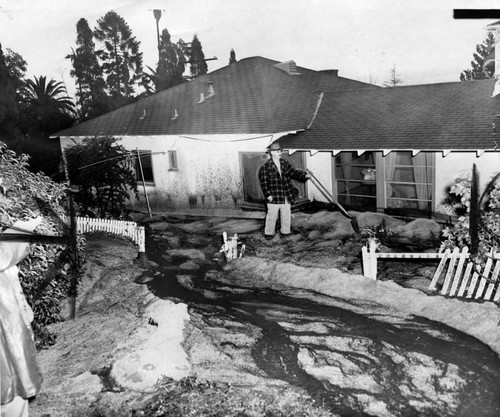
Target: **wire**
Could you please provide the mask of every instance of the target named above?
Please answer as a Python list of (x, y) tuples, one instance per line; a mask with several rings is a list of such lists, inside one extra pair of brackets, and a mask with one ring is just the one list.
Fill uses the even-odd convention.
[(187, 139), (204, 142), (220, 143), (237, 142), (247, 141), (270, 137), (272, 138), (275, 135), (271, 134), (265, 135), (248, 138), (240, 139), (232, 139), (220, 141), (221, 140), (215, 140), (196, 138), (194, 137), (181, 135), (180, 137)]

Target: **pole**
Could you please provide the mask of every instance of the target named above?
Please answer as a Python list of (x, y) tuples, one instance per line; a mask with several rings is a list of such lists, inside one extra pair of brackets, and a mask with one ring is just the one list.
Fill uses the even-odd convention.
[(149, 216), (152, 217), (151, 207), (150, 206), (145, 182), (144, 177), (141, 159), (140, 154), (138, 148), (136, 148), (137, 156), (140, 169), (142, 183), (143, 185), (144, 192), (147, 205)]
[(159, 21), (161, 17), (162, 14), (160, 9), (154, 9), (153, 12), (156, 22), (157, 38), (157, 44), (159, 60), (160, 60), (160, 40), (159, 25)]
[(336, 201), (332, 195), (331, 195), (323, 184), (321, 184), (314, 174), (313, 174), (311, 170), (307, 169), (307, 172), (310, 174), (312, 181), (320, 192), (332, 203), (336, 205), (344, 215), (350, 219), (353, 219), (353, 215), (352, 217), (337, 200)]

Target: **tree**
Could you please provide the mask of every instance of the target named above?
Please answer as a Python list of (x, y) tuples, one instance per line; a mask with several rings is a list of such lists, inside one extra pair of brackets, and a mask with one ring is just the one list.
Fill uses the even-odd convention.
[[(171, 42), (171, 36), (166, 28), (162, 31), (159, 49), (159, 60), (155, 71), (149, 66), (150, 74), (145, 73), (145, 79), (143, 83), (147, 91), (151, 93), (155, 92), (159, 92), (184, 82), (185, 60), (184, 54), (179, 45)], [(150, 87), (150, 83), (154, 83), (154, 90)]]
[(97, 55), (101, 61), (106, 83), (106, 90), (108, 94), (112, 99), (114, 108), (130, 103), (134, 100), (135, 87), (141, 79), (143, 71), (143, 65), (142, 54), (139, 50), (140, 43), (132, 34), (131, 30), (123, 18), (113, 11), (109, 11), (105, 16), (97, 21), (98, 26), (94, 29), (94, 37), (103, 44), (103, 48), (97, 51)]
[(52, 133), (57, 130), (67, 127), (72, 124), (75, 111), (73, 100), (67, 94), (65, 86), (60, 82), (56, 82), (53, 78), (47, 83), (46, 76), (41, 76), (37, 78), (27, 80), (25, 88), (26, 100), (26, 113), (34, 128), (42, 133), (46, 135)]
[(65, 57), (71, 60), (73, 65), (70, 75), (75, 79), (77, 88), (76, 96), (79, 109), (79, 120), (85, 120), (100, 115), (110, 110), (107, 97), (104, 91), (105, 85), (102, 68), (97, 59), (92, 32), (85, 18), (81, 18), (76, 25), (77, 31), (77, 37), (76, 41), (77, 47), (72, 53)]
[(160, 58), (158, 63), (156, 72), (158, 76), (158, 83), (155, 88), (157, 92), (174, 86), (183, 82), (184, 82), (183, 74), (185, 70), (185, 58), (183, 53), (179, 46), (171, 42), (171, 37), (166, 27), (162, 32), (159, 53)]
[(472, 54), (474, 59), (471, 63), (472, 69), (465, 69), (460, 75), (460, 80), (463, 81), (477, 80), (489, 78), (493, 75), (495, 68), (495, 64), (493, 59), (495, 51), (495, 43), (493, 34), (490, 31), (482, 44), (476, 44), (476, 53)]
[(390, 71), (390, 79), (386, 82), (384, 83), (384, 87), (397, 87), (398, 85), (403, 83), (403, 82), (396, 70), (396, 65), (394, 64)]
[(5, 63), (9, 72), (11, 78), (16, 90), (16, 100), (18, 104), (23, 100), (22, 94), (23, 92), (23, 87), (25, 83), (25, 75), (27, 68), (27, 64), (23, 57), (19, 54), (7, 48), (7, 52), (5, 55)]
[(208, 72), (208, 67), (205, 60), (205, 56), (203, 52), (201, 43), (198, 38), (195, 34), (193, 40), (189, 49), (189, 58), (191, 78), (195, 78), (204, 75)]
[(79, 192), (75, 194), (75, 201), (80, 205), (80, 209), (83, 214), (90, 214), (103, 218), (110, 215), (116, 218), (120, 217), (125, 210), (125, 202), (130, 199), (130, 189), (138, 199), (138, 192), (133, 163), (130, 159), (130, 153), (122, 146), (118, 144), (116, 138), (109, 136), (101, 137), (87, 137), (79, 144), (66, 149), (65, 154), (70, 182), (80, 187)]
[(18, 124), (20, 116), (18, 105), (16, 101), (16, 85), (14, 80), (7, 65), (7, 61), (0, 43), (0, 139), (7, 143), (14, 150), (22, 139), (21, 133), (18, 128)]
[(230, 53), (229, 64), (235, 63), (237, 62), (236, 57), (236, 55), (234, 49), (231, 49)]

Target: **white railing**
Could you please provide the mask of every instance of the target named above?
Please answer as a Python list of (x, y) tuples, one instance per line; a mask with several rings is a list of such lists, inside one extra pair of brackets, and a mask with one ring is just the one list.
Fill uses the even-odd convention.
[(371, 245), (368, 249), (365, 245), (362, 249), (363, 273), (368, 278), (377, 279), (377, 259), (441, 259), (428, 288), (433, 291), (438, 291), (443, 295), (489, 300), (496, 302), (500, 300), (500, 253), (491, 253), (483, 267), (471, 261), (467, 246), (462, 249), (456, 248), (452, 251), (448, 249), (439, 253), (388, 253), (376, 252), (375, 245)]
[[(104, 219), (80, 217), (76, 217), (77, 229), (77, 233), (89, 233), (99, 231), (113, 234), (125, 237), (130, 239), (138, 246), (138, 250), (141, 254), (145, 252), (145, 228), (142, 226), (138, 226), (136, 222), (108, 219)], [(63, 219), (68, 225), (71, 219), (67, 216), (62, 216)]]

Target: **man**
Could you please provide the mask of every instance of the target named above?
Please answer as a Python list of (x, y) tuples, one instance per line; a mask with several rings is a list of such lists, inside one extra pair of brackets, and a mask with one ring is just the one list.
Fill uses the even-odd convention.
[(270, 158), (260, 169), (259, 174), (260, 183), (267, 205), (267, 209), (264, 234), (267, 239), (271, 239), (275, 234), (276, 221), (279, 213), (281, 226), (280, 231), (282, 235), (286, 236), (291, 234), (291, 205), (295, 199), (294, 188), (290, 179), (294, 179), (304, 183), (311, 176), (304, 171), (293, 168), (287, 161), (281, 159), (282, 153), (282, 149), (279, 143), (273, 143), (267, 148)]

